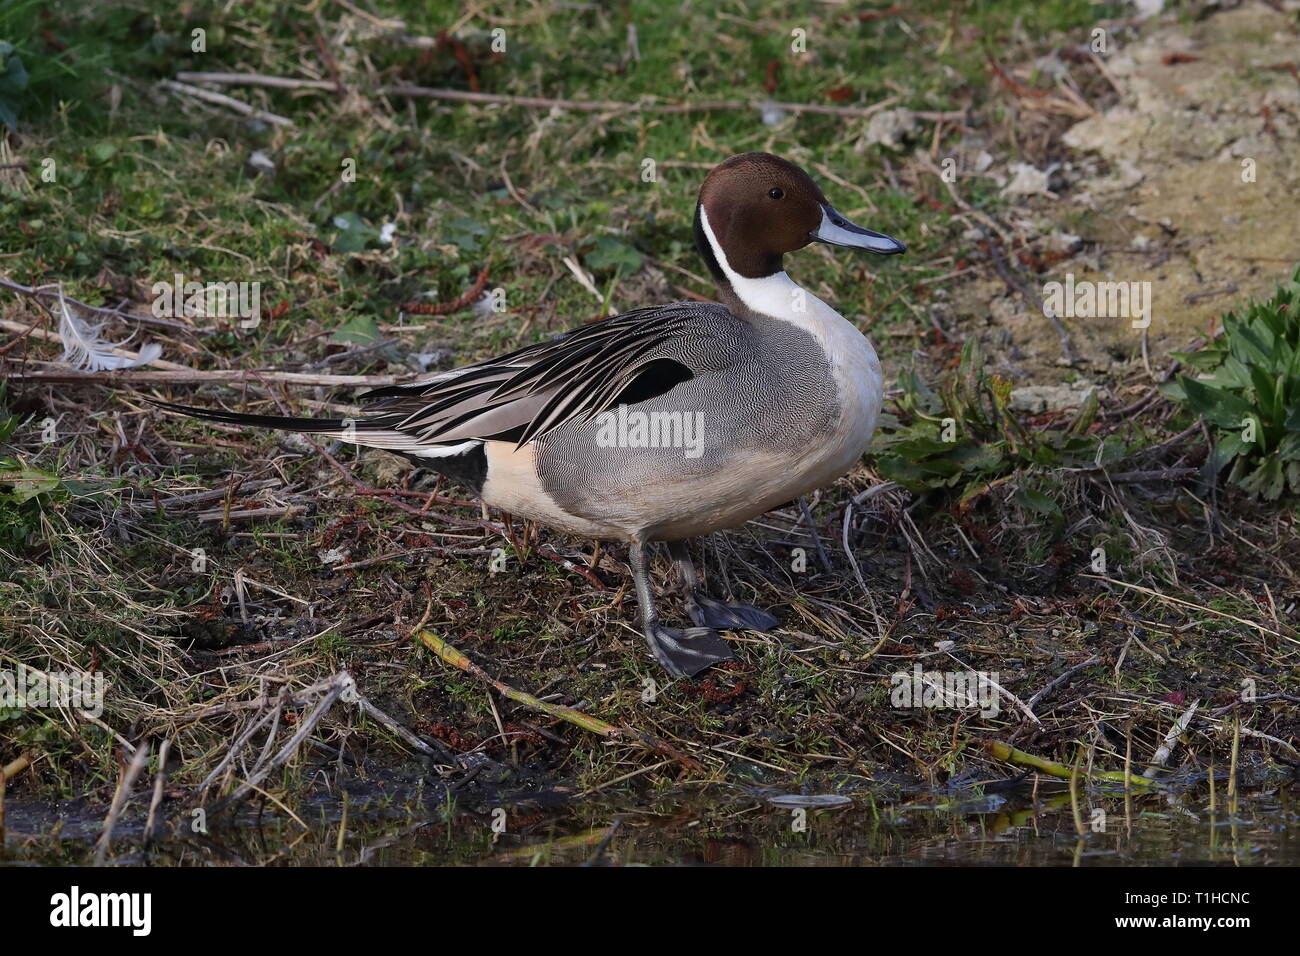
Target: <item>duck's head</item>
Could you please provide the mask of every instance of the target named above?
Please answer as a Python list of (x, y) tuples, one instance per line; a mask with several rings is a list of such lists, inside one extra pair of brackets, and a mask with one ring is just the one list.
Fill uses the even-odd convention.
[(810, 176), (801, 167), (769, 153), (755, 152), (733, 156), (712, 169), (701, 187), (695, 220), (696, 244), (718, 283), (730, 283), (729, 271), (747, 279), (760, 279), (782, 272), (782, 257), (815, 241), (863, 249), (883, 255), (903, 253), (907, 247), (900, 241), (851, 223), (834, 209)]

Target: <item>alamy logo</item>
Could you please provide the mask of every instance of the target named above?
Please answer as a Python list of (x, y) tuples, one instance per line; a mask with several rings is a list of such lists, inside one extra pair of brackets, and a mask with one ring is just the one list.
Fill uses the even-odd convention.
[(102, 715), (105, 681), (103, 673), (71, 672), (45, 672), (24, 668), (16, 672), (8, 670), (0, 670), (0, 710), (11, 708), (73, 708), (90, 717), (97, 718)]
[(131, 927), (134, 936), (148, 936), (151, 931), (151, 893), (82, 893), (77, 885), (73, 885), (68, 893), (56, 893), (51, 898), (50, 925), (56, 927)]
[(651, 412), (629, 411), (627, 405), (619, 405), (616, 411), (606, 411), (597, 416), (598, 428), (596, 440), (601, 448), (683, 448), (686, 458), (697, 458), (702, 455), (704, 444), (704, 417), (702, 412)]
[(953, 671), (925, 671), (918, 662), (910, 672), (900, 671), (891, 675), (891, 705), (897, 708), (930, 708), (979, 709), (983, 717), (997, 716), (999, 709), (999, 672)]
[(1070, 318), (1130, 318), (1133, 329), (1149, 328), (1151, 316), (1151, 283), (1147, 281), (1094, 282), (1090, 280), (1076, 281), (1073, 273), (1067, 273), (1065, 282), (1048, 282), (1043, 285), (1043, 310), (1045, 315)]
[(252, 329), (260, 325), (260, 282), (225, 282), (203, 283), (195, 281), (186, 282), (182, 273), (176, 273), (171, 282), (161, 281), (154, 284), (151, 291), (153, 295), (152, 312), (156, 318), (169, 318), (181, 316), (240, 318), (240, 328)]

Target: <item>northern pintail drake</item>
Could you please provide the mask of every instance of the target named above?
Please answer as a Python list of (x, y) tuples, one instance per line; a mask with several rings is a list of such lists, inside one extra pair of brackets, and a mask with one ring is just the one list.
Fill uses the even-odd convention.
[[(673, 676), (691, 675), (732, 656), (718, 629), (772, 630), (778, 621), (751, 605), (716, 600), (701, 593), (686, 543), (691, 538), (732, 527), (836, 480), (858, 462), (874, 432), (882, 405), (882, 370), (875, 350), (857, 327), (786, 275), (782, 257), (816, 241), (889, 255), (905, 252), (904, 243), (850, 223), (832, 207), (814, 181), (799, 167), (772, 154), (748, 153), (729, 158), (710, 172), (701, 187), (694, 220), (695, 244), (717, 283), (719, 302), (675, 302), (604, 318), (543, 342), (414, 382), (373, 390), (360, 397), (366, 413), (354, 419), (273, 417), (168, 405), (171, 410), (206, 419), (324, 435), (393, 452), (464, 485), (488, 505), (573, 534), (628, 542), (642, 629), (655, 658)], [(680, 574), (693, 627), (672, 629), (660, 623), (649, 571), (652, 544), (666, 542)]]

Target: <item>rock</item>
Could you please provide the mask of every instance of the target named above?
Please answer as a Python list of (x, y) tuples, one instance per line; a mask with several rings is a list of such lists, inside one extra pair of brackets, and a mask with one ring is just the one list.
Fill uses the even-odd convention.
[(1010, 408), (1015, 411), (1036, 414), (1048, 411), (1079, 407), (1097, 387), (1093, 383), (1081, 381), (1073, 383), (1058, 385), (1039, 385), (1022, 387), (1012, 390), (1010, 398)]
[(1009, 166), (1010, 179), (1002, 191), (1003, 195), (1043, 195), (1053, 198), (1057, 198), (1048, 187), (1051, 174), (1056, 168), (1056, 163), (1041, 171), (1029, 163), (1016, 163)]
[(786, 119), (786, 112), (773, 102), (769, 100), (759, 104), (760, 116), (761, 120), (764, 125), (770, 128), (776, 127)]
[(250, 171), (254, 175), (273, 175), (276, 170), (275, 164), (268, 154), (263, 150), (256, 150), (248, 156), (247, 165)]
[(305, 454), (317, 454), (316, 449), (304, 434), (295, 432), (285, 432), (278, 436), (280, 445)]
[(455, 357), (455, 352), (449, 349), (442, 348), (427, 352), (415, 353), (409, 357), (414, 360), (418, 371), (423, 372), (428, 370), (430, 366), (437, 365), (450, 361)]
[(1082, 244), (1082, 238), (1077, 235), (1058, 230), (1050, 233), (1047, 239), (1047, 246), (1050, 251), (1062, 253), (1074, 253)]
[(909, 109), (897, 109), (879, 112), (870, 118), (860, 146), (883, 145), (890, 148), (897, 149), (901, 147), (903, 138), (915, 128), (917, 120)]

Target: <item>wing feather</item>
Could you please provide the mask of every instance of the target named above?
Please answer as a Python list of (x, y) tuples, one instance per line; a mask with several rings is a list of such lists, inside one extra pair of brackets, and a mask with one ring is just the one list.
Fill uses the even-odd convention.
[[(694, 355), (707, 350), (710, 332), (724, 332), (742, 321), (718, 304), (682, 302), (660, 307), (636, 310), (585, 325), (554, 339), (528, 345), (507, 354), (406, 385), (388, 386), (362, 395), (367, 411), (381, 412), (387, 427), (429, 444), (514, 434), (519, 445), (534, 441), (570, 421), (591, 419), (606, 409), (654, 363), (667, 359), (679, 363), (693, 374), (728, 357), (713, 355), (708, 362), (693, 361)], [(732, 339), (720, 334), (714, 347), (721, 352)]]

